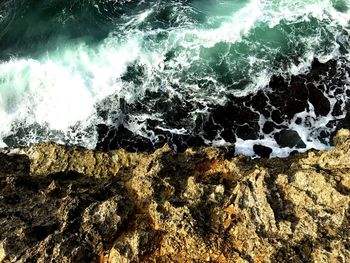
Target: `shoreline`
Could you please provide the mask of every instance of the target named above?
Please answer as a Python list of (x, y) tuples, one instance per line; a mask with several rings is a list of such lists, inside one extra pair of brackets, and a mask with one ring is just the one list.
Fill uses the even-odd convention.
[(284, 262), (289, 259), (293, 262), (347, 262), (350, 258), (350, 235), (350, 131), (341, 129), (334, 139), (335, 148), (328, 151), (311, 151), (286, 158), (254, 159), (244, 156), (233, 157), (221, 149), (210, 147), (194, 150), (190, 149), (183, 153), (175, 153), (168, 147), (164, 147), (151, 154), (143, 153), (129, 153), (124, 150), (118, 150), (106, 153), (48, 143), (38, 145), (10, 154), (0, 153), (0, 187), (0, 262), (35, 260), (40, 263), (55, 260), (61, 262), (207, 262)]

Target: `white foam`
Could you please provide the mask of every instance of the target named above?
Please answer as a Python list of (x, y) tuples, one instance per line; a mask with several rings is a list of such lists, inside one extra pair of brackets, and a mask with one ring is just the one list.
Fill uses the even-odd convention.
[[(83, 43), (64, 43), (55, 51), (51, 51), (35, 59), (25, 58), (16, 58), (0, 64), (0, 138), (10, 135), (13, 123), (20, 121), (27, 125), (38, 124), (60, 132), (67, 136), (71, 133), (71, 127), (78, 124), (81, 130), (103, 121), (96, 116), (96, 104), (112, 94), (124, 98), (130, 103), (142, 96), (146, 90), (164, 89), (170, 94), (175, 94), (181, 97), (181, 93), (173, 89), (169, 82), (182, 85), (185, 92), (189, 93), (199, 101), (221, 104), (225, 102), (225, 87), (212, 78), (211, 80), (215, 85), (215, 89), (203, 97), (204, 91), (194, 84), (185, 85), (179, 74), (188, 72), (194, 63), (200, 62), (200, 52), (203, 47), (210, 48), (221, 42), (233, 44), (243, 40), (258, 23), (267, 23), (272, 28), (283, 20), (290, 21), (307, 20), (311, 17), (329, 21), (330, 28), (334, 28), (338, 25), (347, 27), (349, 20), (349, 11), (343, 13), (335, 10), (331, 0), (304, 0), (286, 1), (251, 0), (238, 8), (232, 4), (232, 11), (225, 10), (225, 15), (212, 14), (213, 17), (220, 17), (220, 24), (214, 26), (200, 25), (184, 20), (182, 26), (166, 30), (169, 37), (157, 44), (147, 39), (165, 31), (161, 29), (151, 30), (145, 32), (138, 29), (138, 25), (144, 23), (155, 11), (157, 6), (126, 18), (122, 33), (114, 32), (104, 41), (96, 46), (88, 46)], [(317, 54), (314, 50), (319, 42), (317, 37), (311, 36), (301, 40), (310, 45), (298, 64), (291, 64), (289, 72), (297, 74), (308, 69), (314, 57), (326, 60), (337, 55), (337, 47), (329, 54)], [(123, 82), (120, 77), (126, 72), (128, 66), (135, 61), (144, 67), (145, 73), (142, 85), (137, 86)], [(274, 72), (266, 64), (266, 68), (251, 74), (252, 84), (239, 95), (244, 95), (249, 91), (265, 86)], [(87, 133), (82, 142), (83, 146), (94, 147), (96, 140), (96, 133)], [(165, 65), (164, 59), (167, 52), (178, 47), (183, 48), (172, 61)], [(247, 152), (249, 141), (243, 143), (238, 140), (237, 145), (241, 152)], [(253, 54), (249, 59), (251, 66), (258, 63), (264, 64), (264, 59), (257, 59)], [(304, 139), (309, 140), (300, 127), (294, 127)], [(130, 126), (133, 131), (141, 131), (141, 127), (136, 125)], [(172, 132), (181, 134), (186, 131), (179, 127)], [(283, 155), (285, 150), (274, 150), (274, 154)], [(263, 141), (277, 149), (271, 141)], [(221, 145), (223, 141), (219, 140), (213, 143)], [(310, 142), (307, 147), (315, 147)], [(113, 123), (111, 118), (106, 124)], [(0, 140), (0, 147), (5, 144)], [(59, 136), (56, 140), (64, 140)]]
[(46, 56), (39, 60), (27, 59), (14, 59), (8, 62), (0, 64), (0, 79), (1, 83), (0, 98), (1, 117), (0, 124), (2, 137), (9, 131), (12, 123), (17, 120), (32, 124), (36, 123), (45, 126), (53, 130), (65, 131), (78, 122), (89, 119), (95, 112), (95, 103), (114, 93), (122, 92), (122, 84), (120, 78), (125, 71), (128, 64), (135, 60), (139, 55), (139, 44), (135, 41), (129, 41), (123, 46), (110, 48), (111, 43), (107, 42), (95, 51), (82, 44)]

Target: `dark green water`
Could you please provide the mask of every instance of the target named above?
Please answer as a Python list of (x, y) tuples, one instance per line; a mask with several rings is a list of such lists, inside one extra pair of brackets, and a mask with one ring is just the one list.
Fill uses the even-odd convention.
[[(273, 74), (296, 74), (307, 71), (313, 59), (318, 57), (322, 62), (340, 57), (349, 57), (349, 32), (350, 4), (348, 0), (297, 0), (293, 1), (259, 0), (199, 0), (165, 1), (161, 0), (139, 1), (52, 0), (20, 1), (1, 1), (0, 11), (0, 137), (4, 138), (22, 129), (21, 135), (30, 143), (49, 139), (66, 143), (78, 144), (93, 148), (97, 140), (97, 132), (93, 127), (98, 124), (114, 125), (124, 120), (121, 100), (131, 104), (141, 100), (147, 92), (159, 92), (193, 105), (199, 102), (201, 108), (191, 108), (190, 117), (186, 122), (190, 122), (213, 105), (226, 103), (227, 96), (253, 92), (266, 86)], [(162, 110), (151, 109), (150, 116), (130, 116), (128, 125), (135, 133), (142, 134), (142, 120), (149, 118), (163, 119)], [(178, 131), (189, 129), (181, 122), (175, 127), (165, 127)], [(102, 117), (99, 111), (105, 112)]]

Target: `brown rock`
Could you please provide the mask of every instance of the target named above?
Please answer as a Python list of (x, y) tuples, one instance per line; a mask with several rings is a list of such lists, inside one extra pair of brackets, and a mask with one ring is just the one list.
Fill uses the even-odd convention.
[(252, 160), (244, 155), (225, 160), (225, 150), (213, 148), (190, 149), (183, 153), (174, 153), (167, 146), (151, 154), (131, 153), (122, 150), (106, 153), (47, 143), (0, 155), (0, 262), (209, 262), (350, 262), (350, 208), (350, 131), (340, 130), (334, 140), (335, 149), (327, 151), (314, 151), (285, 158)]

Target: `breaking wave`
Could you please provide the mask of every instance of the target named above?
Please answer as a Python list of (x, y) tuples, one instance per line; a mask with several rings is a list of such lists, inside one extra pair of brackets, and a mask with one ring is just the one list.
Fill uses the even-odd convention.
[[(0, 5), (0, 135), (2, 146), (16, 147), (47, 140), (108, 150), (124, 146), (127, 141), (134, 150), (141, 150), (147, 140), (147, 149), (155, 148), (166, 142), (178, 148), (186, 136), (185, 147), (201, 145), (236, 145), (237, 154), (241, 152), (254, 156), (253, 145), (258, 142), (273, 149), (273, 155), (281, 156), (289, 154), (295, 147), (282, 147), (276, 138), (276, 134), (286, 128), (297, 132), (305, 145), (301, 150), (313, 148), (322, 149), (329, 147), (329, 139), (323, 139), (314, 130), (346, 117), (349, 85), (349, 35), (350, 3), (346, 0), (298, 0), (294, 1), (256, 0), (237, 1), (233, 0), (131, 1), (94, 0), (84, 1), (6, 1)], [(205, 126), (210, 122), (217, 123), (214, 116), (217, 109), (235, 101), (235, 105), (247, 107), (247, 102), (235, 98), (245, 98), (262, 90), (269, 92), (273, 76), (280, 76), (289, 84), (292, 76), (308, 75), (316, 59), (320, 64), (336, 61), (335, 70), (341, 75), (343, 92), (335, 94), (333, 90), (322, 89), (322, 94), (332, 105), (326, 114), (318, 114), (314, 104), (308, 100), (304, 110), (277, 122), (251, 105), (251, 110), (259, 115), (254, 136), (239, 135), (238, 126), (250, 125), (249, 120), (237, 121), (231, 125), (234, 139), (226, 139), (220, 134), (230, 128), (220, 125), (209, 128), (216, 134), (209, 136)], [(266, 122), (273, 122), (276, 127), (269, 134), (262, 129)], [(325, 84), (311, 79), (315, 86), (328, 85), (334, 80), (330, 77)], [(338, 103), (342, 114), (333, 114), (334, 108)], [(328, 125), (329, 134), (339, 126)], [(227, 118), (235, 118), (232, 112), (226, 111)], [(196, 143), (191, 143), (187, 137), (196, 138)]]

